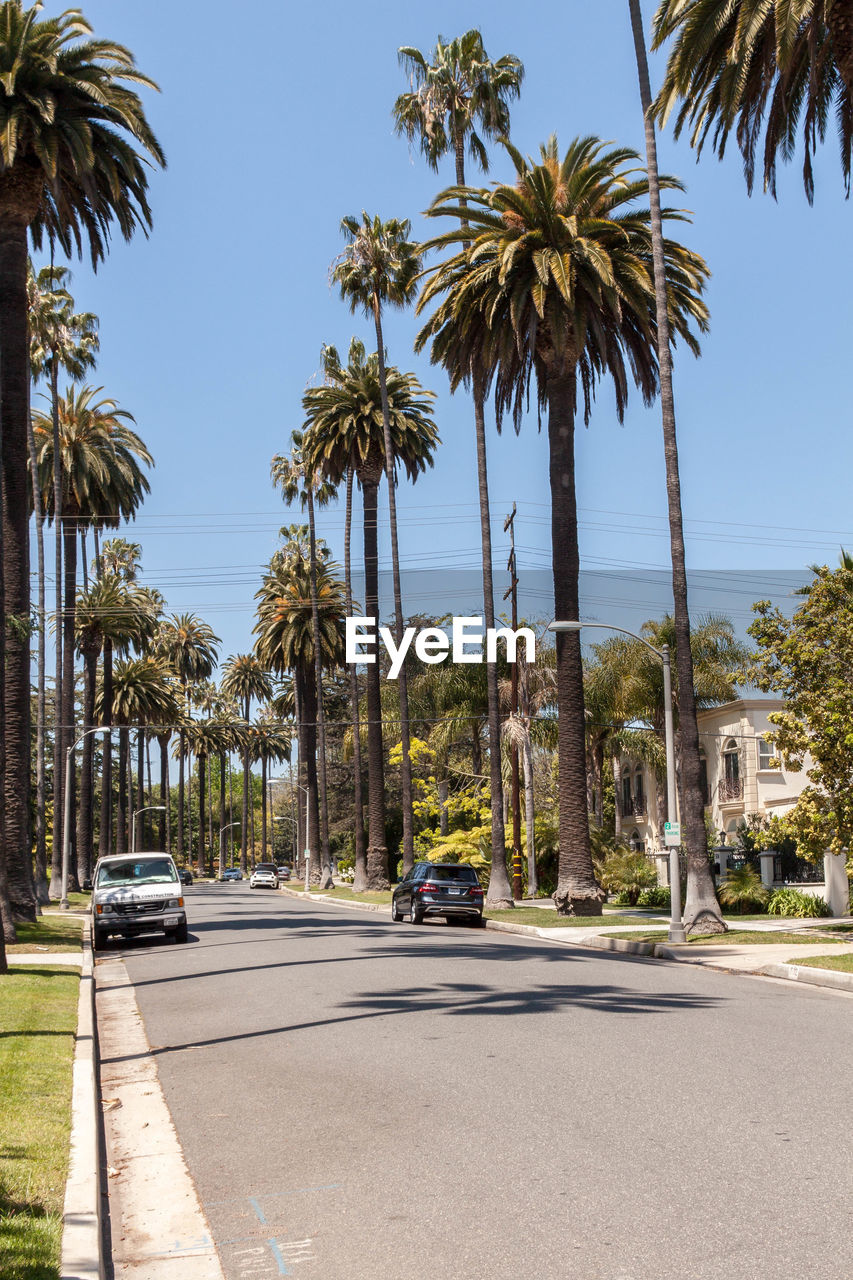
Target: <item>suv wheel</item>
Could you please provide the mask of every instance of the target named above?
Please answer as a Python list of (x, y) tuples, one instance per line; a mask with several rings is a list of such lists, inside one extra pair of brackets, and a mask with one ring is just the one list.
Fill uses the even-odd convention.
[(411, 907), (410, 914), (410, 920), (413, 925), (422, 925), (424, 917), (422, 912), (417, 910), (417, 909), (413, 900)]
[(401, 922), (403, 918), (402, 914), (399, 910), (396, 901), (392, 899), (391, 914), (393, 922)]

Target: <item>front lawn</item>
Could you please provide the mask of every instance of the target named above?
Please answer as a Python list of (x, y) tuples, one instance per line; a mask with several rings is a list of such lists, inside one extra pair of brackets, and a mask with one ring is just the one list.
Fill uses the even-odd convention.
[[(486, 919), (545, 928), (598, 928), (641, 924), (643, 922), (634, 917), (611, 914), (607, 915), (583, 917), (571, 916), (560, 916), (556, 912), (544, 911), (538, 907), (523, 907), (501, 910), (485, 910)], [(641, 936), (638, 934), (626, 936)]]
[[(826, 945), (827, 938), (812, 937), (808, 931), (801, 932), (730, 930), (726, 934), (689, 935), (687, 945), (776, 945), (780, 944), (789, 945)], [(668, 937), (668, 931), (656, 930), (639, 933), (615, 933), (608, 936), (643, 941), (665, 942)]]
[(73, 970), (44, 967), (17, 968), (0, 977), (0, 1025), (4, 1033), (0, 1045), (0, 1115), (4, 1116), (0, 1136), (0, 1274), (4, 1280), (55, 1280), (59, 1273), (63, 1203), (69, 1151), (72, 1067), (80, 976)]
[(28, 923), (16, 924), (17, 943), (6, 946), (7, 954), (17, 954), (36, 951), (53, 952), (80, 952), (84, 919), (64, 913), (60, 915), (45, 915), (39, 918), (35, 924)]
[(853, 954), (849, 954), (811, 957), (803, 958), (799, 957), (791, 959), (787, 963), (798, 966), (804, 966), (853, 973)]
[[(391, 891), (368, 891), (357, 893), (347, 886), (335, 886), (330, 889), (322, 890), (312, 885), (308, 892), (349, 901), (372, 903), (383, 905), (391, 905)], [(304, 893), (304, 881), (291, 881), (283, 883), (282, 888)]]

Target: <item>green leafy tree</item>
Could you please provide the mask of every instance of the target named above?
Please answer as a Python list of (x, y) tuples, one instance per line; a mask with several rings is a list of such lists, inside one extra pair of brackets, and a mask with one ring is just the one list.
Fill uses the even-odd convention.
[[(366, 615), (379, 618), (378, 529), (378, 489), (385, 466), (384, 416), (378, 353), (366, 355), (364, 344), (353, 337), (344, 367), (335, 346), (323, 347), (324, 384), (306, 391), (302, 401), (308, 427), (302, 444), (306, 459), (335, 485), (354, 474), (363, 495), (363, 553)], [(391, 432), (395, 470), (402, 469), (413, 484), (432, 462), (439, 437), (432, 415), (433, 393), (423, 389), (414, 375), (385, 366), (385, 393)], [(368, 839), (362, 868), (357, 844), (355, 888), (380, 888), (388, 882), (388, 855), (385, 840), (384, 765), (380, 665), (370, 664), (366, 673), (366, 736), (368, 775)], [(351, 692), (354, 738), (359, 739), (358, 692), (354, 666), (351, 670)], [(348, 613), (352, 614), (352, 588), (347, 573), (348, 536), (345, 547), (345, 587)], [(350, 516), (351, 487), (347, 487), (347, 530)]]
[[(0, 6), (0, 305), (0, 418), (3, 436), (2, 461), (5, 502), (2, 565), (5, 614), (24, 623), (30, 611), (29, 502), (26, 483), (30, 370), (27, 275), (30, 236), (37, 250), (47, 239), (68, 255), (87, 244), (94, 266), (105, 257), (110, 230), (116, 225), (126, 240), (152, 222), (147, 197), (149, 160), (162, 165), (163, 153), (145, 118), (137, 86), (155, 87), (137, 68), (130, 52), (117, 43), (92, 38), (91, 28), (77, 9), (40, 21), (41, 4), (25, 8), (21, 0), (5, 0)], [(30, 778), (30, 627), (19, 624), (1, 635), (0, 671), (5, 681), (0, 739), (5, 748), (3, 796), (9, 798), (6, 856), (12, 850), (10, 896), (28, 904), (25, 914), (34, 919), (35, 904), (26, 857), (21, 868), (14, 852), (30, 850), (28, 802)]]
[[(649, 210), (640, 203), (649, 193), (635, 153), (626, 149), (608, 149), (596, 138), (576, 139), (561, 158), (556, 137), (543, 146), (538, 164), (505, 144), (516, 169), (516, 183), (487, 190), (454, 187), (438, 196), (429, 213), (458, 221), (458, 227), (434, 239), (432, 248), (457, 250), (438, 267), (424, 298), (443, 296), (433, 326), (441, 355), (443, 334), (464, 348), (456, 359), (462, 369), (478, 360), (493, 373), (498, 418), (509, 411), (520, 428), (532, 383), (548, 416), (552, 513), (552, 552), (556, 618), (577, 621), (579, 560), (574, 461), (574, 432), (578, 392), (588, 421), (595, 384), (607, 376), (614, 386), (617, 416), (623, 417), (630, 375), (648, 402), (657, 390), (656, 326)], [(592, 866), (586, 799), (585, 730), (580, 642), (575, 632), (557, 636), (556, 669), (559, 743), (560, 876), (554, 899), (562, 913), (598, 914), (603, 896)], [(701, 295), (708, 272), (701, 258), (669, 239), (665, 243), (672, 331), (692, 350), (698, 349), (693, 327), (704, 328), (708, 316)], [(678, 189), (677, 180), (666, 178), (661, 185)], [(667, 217), (683, 220), (684, 215), (668, 209)]]
[(836, 122), (844, 182), (849, 193), (853, 139), (853, 12), (848, 0), (661, 0), (654, 21), (654, 48), (672, 40), (668, 64), (655, 109), (663, 121), (680, 101), (676, 122), (676, 137), (687, 126), (692, 144), (700, 153), (707, 140), (721, 158), (733, 133), (742, 155), (748, 188), (752, 191), (757, 169), (762, 175), (764, 188), (775, 195), (777, 159), (790, 160), (795, 153), (799, 131), (804, 152), (803, 180), (810, 203), (814, 194), (813, 157), (819, 143), (823, 142), (830, 119)]
[(768, 715), (774, 730), (767, 736), (775, 745), (787, 768), (806, 771), (811, 785), (806, 786), (784, 820), (787, 830), (796, 837), (801, 855), (818, 859), (827, 850), (837, 853), (853, 846), (853, 734), (853, 687), (849, 658), (853, 647), (853, 569), (819, 567), (794, 615), (788, 618), (765, 600), (754, 605), (756, 617), (748, 631), (756, 645), (756, 655), (746, 674), (759, 689), (785, 699), (785, 709)]

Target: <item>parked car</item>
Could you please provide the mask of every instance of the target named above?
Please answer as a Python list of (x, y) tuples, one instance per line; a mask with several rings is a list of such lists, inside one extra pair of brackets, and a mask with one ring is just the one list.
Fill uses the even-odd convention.
[(291, 880), (291, 871), (289, 867), (285, 866), (278, 866), (277, 871), (278, 877), (280, 882), (285, 882)]
[(179, 870), (179, 876), (181, 884), (187, 886), (191, 886), (193, 883), (193, 875), (191, 870), (189, 867), (185, 867)]
[(260, 887), (277, 889), (279, 883), (276, 865), (269, 863), (262, 863), (256, 865), (253, 869), (250, 879), (250, 889)]
[(187, 943), (188, 929), (180, 878), (174, 860), (166, 853), (135, 853), (100, 858), (95, 867), (92, 905), (94, 950), (102, 950), (109, 936), (117, 934), (126, 939), (145, 933), (161, 932), (176, 942)]
[(236, 867), (232, 867), (225, 870), (221, 878), (222, 881), (242, 881), (243, 877), (241, 869)]
[(395, 888), (392, 895), (392, 919), (399, 922), (407, 916), (412, 924), (421, 924), (426, 916), (443, 916), (448, 921), (457, 918), (476, 926), (482, 924), (483, 910), (483, 892), (475, 869), (471, 865), (419, 862)]

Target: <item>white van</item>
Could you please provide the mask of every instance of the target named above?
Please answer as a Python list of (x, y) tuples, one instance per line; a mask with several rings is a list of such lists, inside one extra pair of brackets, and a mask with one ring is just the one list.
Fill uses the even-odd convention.
[(98, 860), (94, 873), (92, 894), (93, 948), (98, 951), (103, 948), (109, 935), (117, 934), (128, 939), (145, 933), (162, 932), (178, 943), (187, 943), (188, 929), (182, 888), (176, 865), (167, 853), (147, 852), (105, 857)]

